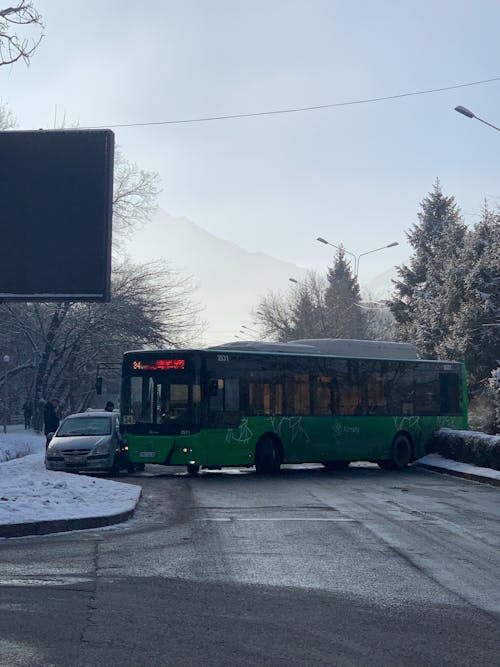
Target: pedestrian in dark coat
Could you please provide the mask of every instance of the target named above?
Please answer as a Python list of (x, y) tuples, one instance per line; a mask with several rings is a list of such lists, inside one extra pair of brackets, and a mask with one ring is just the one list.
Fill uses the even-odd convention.
[[(59, 399), (50, 399), (46, 404), (44, 410), (44, 431), (46, 438), (50, 432), (51, 433), (56, 431), (59, 425), (59, 418), (57, 412), (59, 405)], [(47, 438), (46, 444), (46, 448), (47, 448), (49, 440)]]
[(28, 430), (31, 426), (31, 422), (33, 414), (33, 405), (31, 401), (27, 400), (23, 405), (22, 410), (23, 408), (24, 420), (24, 428)]

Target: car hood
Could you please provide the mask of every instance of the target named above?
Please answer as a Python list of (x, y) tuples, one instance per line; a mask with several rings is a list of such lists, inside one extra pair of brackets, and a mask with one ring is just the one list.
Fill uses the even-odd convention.
[(51, 440), (50, 445), (52, 449), (84, 449), (88, 450), (111, 441), (112, 437), (111, 435), (86, 435), (84, 436), (77, 436), (55, 437)]

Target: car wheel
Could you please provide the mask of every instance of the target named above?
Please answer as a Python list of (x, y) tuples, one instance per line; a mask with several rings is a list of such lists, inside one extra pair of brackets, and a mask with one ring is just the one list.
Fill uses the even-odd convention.
[(116, 453), (115, 453), (112, 466), (109, 470), (109, 475), (113, 477), (115, 477), (119, 476), (121, 468), (121, 457)]

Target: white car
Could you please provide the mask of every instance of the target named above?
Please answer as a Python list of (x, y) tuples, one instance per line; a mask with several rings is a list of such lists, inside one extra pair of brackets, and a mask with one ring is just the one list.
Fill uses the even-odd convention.
[(129, 459), (126, 445), (120, 433), (118, 415), (114, 413), (103, 411), (93, 411), (69, 415), (61, 423), (58, 428), (50, 439), (46, 452), (45, 465), (48, 470), (82, 472), (105, 472), (109, 474), (117, 474), (123, 469), (131, 472), (134, 468)]

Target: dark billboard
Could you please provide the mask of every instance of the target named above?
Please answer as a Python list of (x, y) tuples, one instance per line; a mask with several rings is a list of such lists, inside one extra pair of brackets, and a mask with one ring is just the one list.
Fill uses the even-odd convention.
[(114, 135), (111, 130), (77, 130), (6, 131), (0, 133), (0, 301), (110, 301), (110, 292)]

